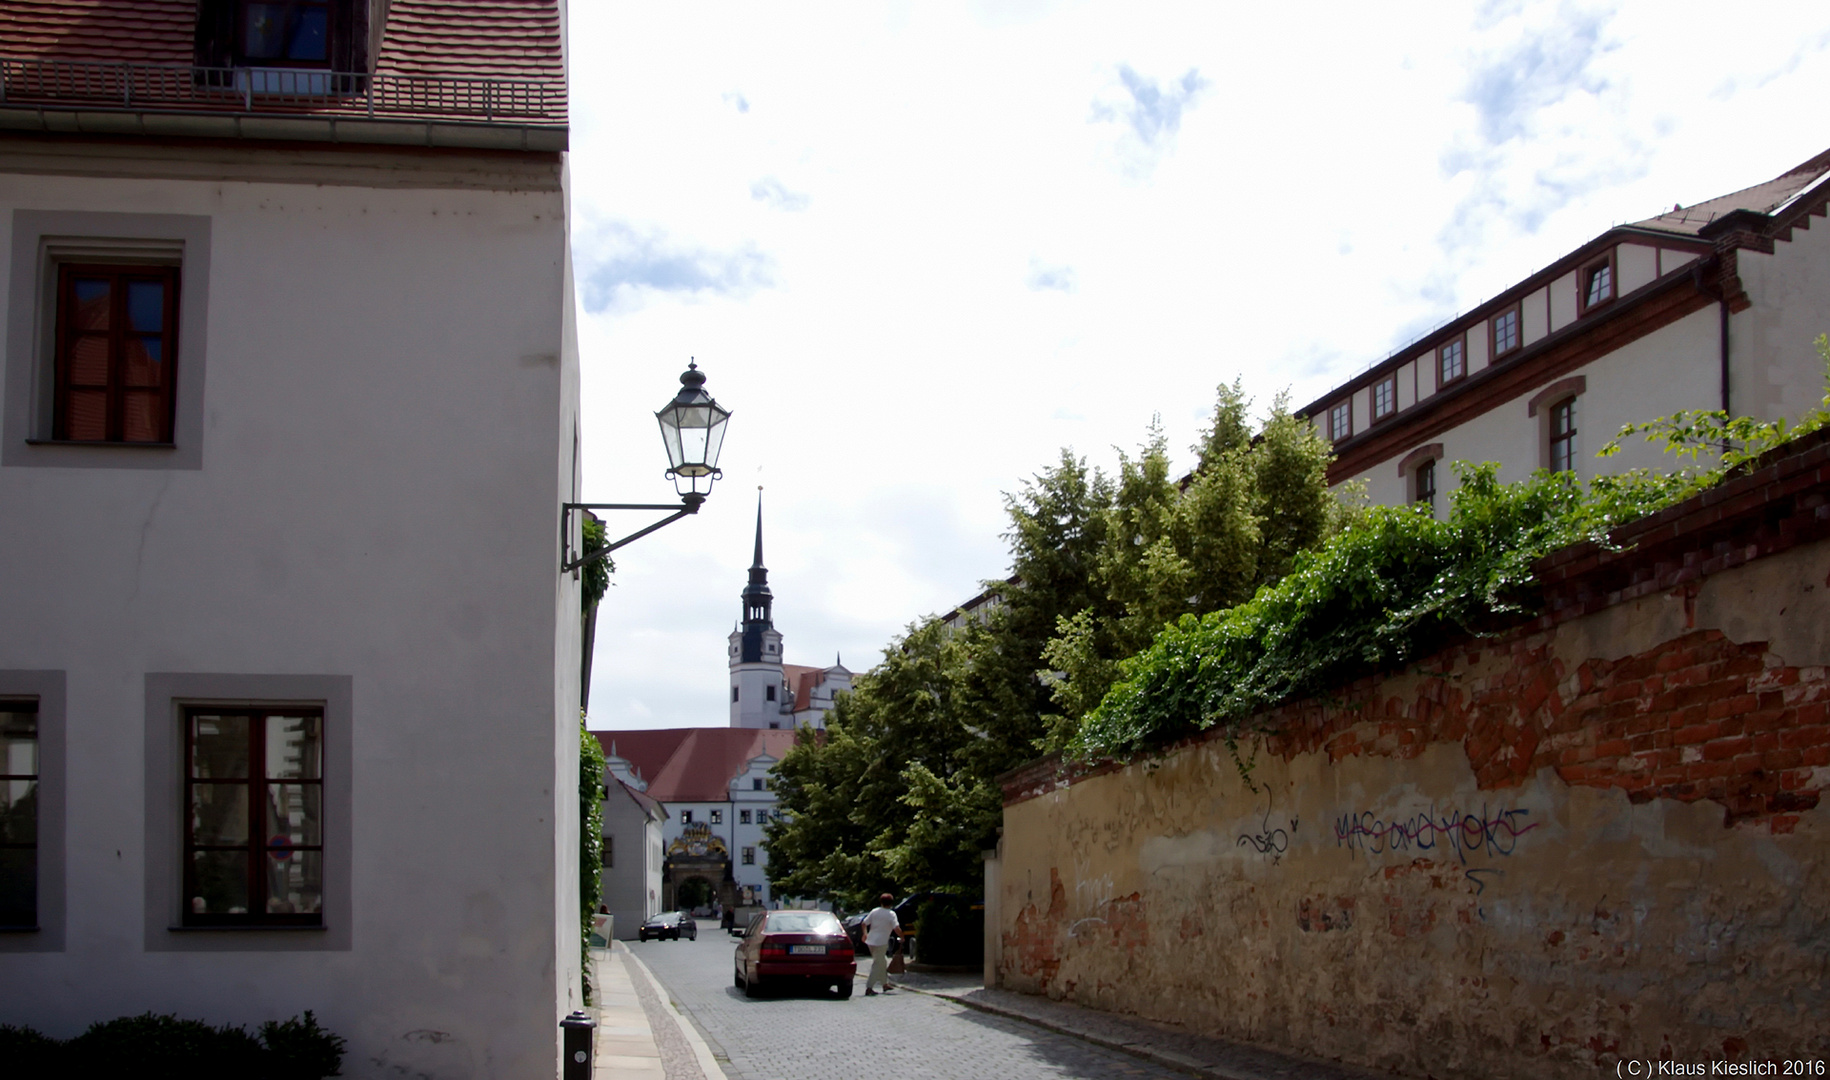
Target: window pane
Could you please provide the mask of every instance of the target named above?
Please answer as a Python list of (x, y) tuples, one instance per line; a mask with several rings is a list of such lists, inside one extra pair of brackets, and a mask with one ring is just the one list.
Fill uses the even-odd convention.
[(313, 914), (321, 912), (323, 895), (322, 853), (318, 851), (294, 851), (286, 854), (269, 853), (266, 860), (267, 888), (266, 912), (270, 914)]
[(72, 313), (72, 328), (79, 330), (105, 330), (109, 328), (110, 314), (110, 280), (97, 278), (78, 278), (72, 284), (72, 293), (75, 307)]
[(31, 711), (0, 711), (0, 774), (19, 776), (35, 776), (38, 772), (36, 713)]
[(192, 853), (192, 872), (190, 908), (192, 914), (246, 914), (248, 910), (248, 853), (244, 851), (197, 851)]
[(163, 380), (163, 339), (156, 335), (137, 335), (126, 338), (125, 373), (124, 385), (134, 387), (159, 387)]
[(72, 386), (103, 387), (108, 386), (109, 346), (108, 338), (103, 335), (87, 334), (78, 336), (70, 343), (68, 365), (68, 380)]
[(322, 844), (322, 789), (320, 784), (268, 784), (267, 845), (276, 849), (297, 846), (316, 846)]
[(292, 716), (270, 715), (265, 718), (266, 730), (266, 776), (273, 779), (321, 779), (321, 719), (316, 716)]
[(299, 5), (304, 9), (293, 11), (286, 54), (289, 59), (298, 60), (323, 61), (328, 57), (328, 14), (324, 7)]
[(165, 284), (158, 281), (131, 281), (126, 284), (129, 329), (147, 332), (160, 332), (164, 325)]
[(19, 927), (36, 925), (36, 853), (34, 849), (11, 848), (0, 850), (0, 925)]
[(34, 844), (36, 840), (36, 823), (37, 781), (32, 779), (0, 780), (0, 843), (19, 844)]
[(140, 390), (130, 390), (125, 392), (123, 400), (123, 442), (163, 442), (162, 426), (160, 422), (161, 400), (158, 391)]
[(229, 779), (246, 777), (248, 773), (249, 745), (248, 734), (248, 717), (234, 715), (196, 714), (191, 717), (193, 729), (192, 776), (201, 779)]
[(68, 396), (68, 408), (65, 437), (70, 440), (87, 441), (105, 440), (106, 436), (107, 395), (105, 390), (72, 390)]
[(198, 782), (192, 785), (191, 829), (192, 843), (196, 845), (246, 844), (249, 838), (248, 805), (248, 788), (246, 784), (234, 783), (222, 784)]
[(281, 3), (246, 3), (244, 7), (243, 38), (243, 55), (252, 58), (281, 58), (284, 41), (286, 5)]

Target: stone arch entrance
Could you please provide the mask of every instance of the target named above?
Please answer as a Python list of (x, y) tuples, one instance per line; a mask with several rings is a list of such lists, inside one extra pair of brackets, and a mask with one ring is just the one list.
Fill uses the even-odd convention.
[[(712, 834), (706, 823), (695, 823), (686, 827), (681, 836), (670, 844), (663, 865), (662, 888), (662, 910), (676, 910), (714, 901), (727, 911), (735, 906), (737, 889), (732, 875), (729, 851), (723, 840)], [(699, 900), (700, 888), (709, 889), (710, 896)]]

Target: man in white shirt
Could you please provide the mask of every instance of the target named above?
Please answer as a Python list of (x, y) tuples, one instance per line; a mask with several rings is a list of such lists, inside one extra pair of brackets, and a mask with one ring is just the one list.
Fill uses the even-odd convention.
[(865, 916), (861, 925), (865, 943), (871, 951), (872, 963), (866, 986), (865, 996), (875, 996), (877, 991), (874, 987), (880, 984), (886, 992), (895, 988), (887, 981), (887, 968), (892, 934), (899, 930), (899, 920), (891, 906), (895, 900), (886, 892), (879, 897), (879, 905)]

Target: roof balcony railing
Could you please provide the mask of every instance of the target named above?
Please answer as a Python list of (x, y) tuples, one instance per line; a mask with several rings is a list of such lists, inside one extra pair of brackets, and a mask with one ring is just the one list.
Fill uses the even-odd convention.
[(463, 79), (257, 67), (225, 68), (0, 57), (0, 107), (51, 108), (145, 112), (303, 115), (383, 119), (433, 119), (521, 125), (564, 125), (567, 117), (563, 82)]

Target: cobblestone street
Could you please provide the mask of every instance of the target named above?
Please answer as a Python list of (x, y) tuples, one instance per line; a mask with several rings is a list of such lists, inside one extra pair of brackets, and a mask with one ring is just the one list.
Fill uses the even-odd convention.
[(693, 1019), (731, 1080), (853, 1080), (858, 1076), (931, 1077), (941, 1080), (1104, 1080), (1108, 1078), (1172, 1078), (1186, 1075), (1018, 1021), (987, 1015), (945, 999), (903, 990), (871, 998), (862, 997), (862, 980), (854, 997), (845, 1001), (793, 992), (750, 999), (732, 985), (734, 939), (702, 921), (699, 941), (628, 942), (630, 950), (662, 981), (674, 1002)]

